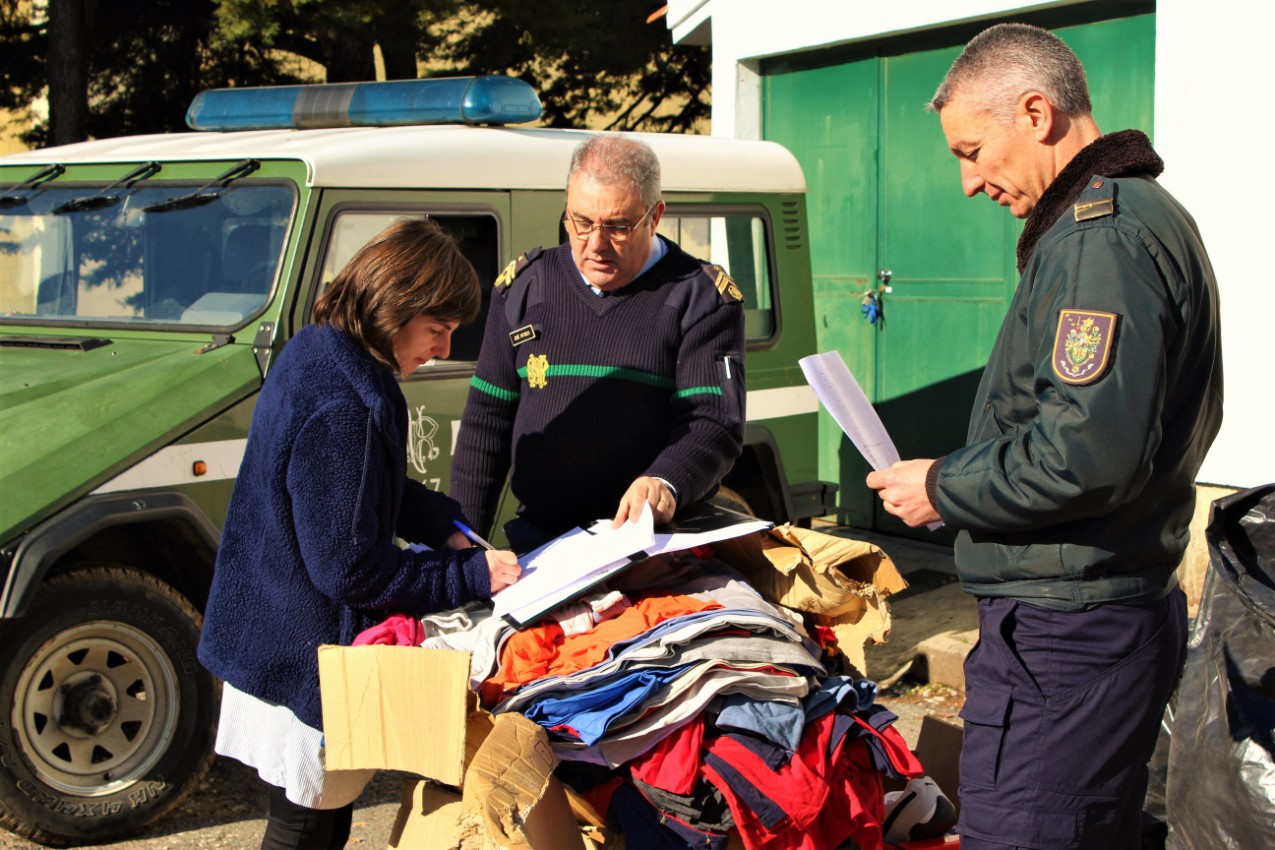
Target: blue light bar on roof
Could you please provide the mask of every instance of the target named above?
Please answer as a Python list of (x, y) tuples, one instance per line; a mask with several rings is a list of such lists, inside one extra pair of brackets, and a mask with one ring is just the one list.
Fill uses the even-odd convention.
[(188, 126), (196, 130), (235, 130), (436, 124), (499, 124), (531, 122), (540, 116), (542, 106), (534, 89), (524, 81), (505, 76), (480, 76), (360, 83), (212, 89), (197, 94), (185, 116)]

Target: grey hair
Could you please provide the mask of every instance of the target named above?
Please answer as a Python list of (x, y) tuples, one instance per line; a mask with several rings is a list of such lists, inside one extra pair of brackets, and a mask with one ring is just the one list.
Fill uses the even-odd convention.
[(1044, 28), (1020, 23), (1005, 23), (992, 26), (971, 39), (949, 70), (926, 109), (938, 113), (957, 96), (969, 97), (976, 108), (1002, 123), (1009, 123), (1019, 98), (1028, 91), (1040, 91), (1057, 110), (1070, 117), (1089, 116), (1092, 111), (1085, 72), (1074, 52), (1059, 38)]
[(573, 153), (567, 179), (568, 186), (575, 177), (582, 174), (601, 184), (626, 183), (638, 191), (644, 207), (651, 208), (661, 199), (661, 179), (660, 164), (653, 150), (644, 142), (616, 134), (599, 134), (591, 136), (576, 146)]

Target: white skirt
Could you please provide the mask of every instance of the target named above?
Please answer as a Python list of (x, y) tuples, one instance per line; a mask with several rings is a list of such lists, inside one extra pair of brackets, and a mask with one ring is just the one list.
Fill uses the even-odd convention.
[(324, 769), (325, 757), (322, 732), (302, 722), (288, 708), (263, 701), (236, 689), (227, 683), (223, 685), (220, 719), (215, 750), (220, 755), (233, 758), (257, 770), (262, 780), (271, 785), (285, 789), (287, 798), (295, 804), (314, 809), (333, 809), (342, 807), (356, 800), (377, 771), (371, 769), (328, 771)]

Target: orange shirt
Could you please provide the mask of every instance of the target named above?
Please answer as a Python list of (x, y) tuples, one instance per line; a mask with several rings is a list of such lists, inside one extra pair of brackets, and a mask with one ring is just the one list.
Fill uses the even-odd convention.
[(562, 676), (586, 669), (604, 660), (611, 645), (642, 633), (669, 619), (702, 611), (722, 608), (718, 602), (703, 602), (692, 597), (668, 592), (655, 592), (644, 597), (617, 617), (598, 624), (590, 631), (566, 637), (557, 622), (549, 620), (516, 633), (508, 639), (502, 649), (497, 672), (483, 683), (481, 694), (485, 705), (492, 706), (522, 685), (550, 675)]

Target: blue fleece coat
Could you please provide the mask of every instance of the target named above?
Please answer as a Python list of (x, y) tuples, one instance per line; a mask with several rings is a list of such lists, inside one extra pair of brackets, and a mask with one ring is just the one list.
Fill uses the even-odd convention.
[[(491, 594), (484, 550), (438, 549), (455, 529), (451, 522), (462, 515), (457, 502), (406, 477), (407, 410), (392, 370), (378, 363), (348, 335), (329, 326), (309, 326), (290, 340), (269, 374), (254, 413), (245, 454), (232, 495), (205, 616), (198, 657), (210, 671), (243, 692), (290, 709), (306, 724), (322, 730), (316, 648), (322, 644), (349, 644), (358, 633), (394, 612), (418, 614), (449, 609)], [(397, 547), (395, 537), (436, 547), (436, 551), (418, 553)]]

